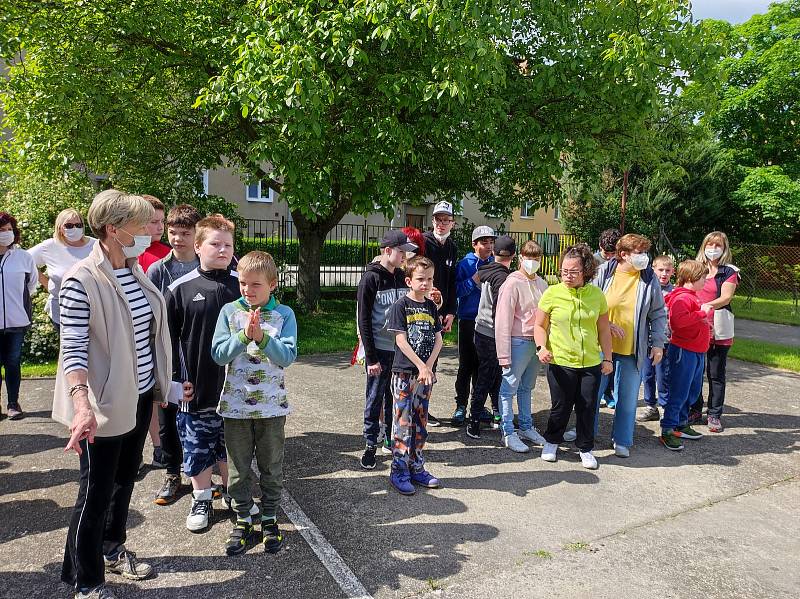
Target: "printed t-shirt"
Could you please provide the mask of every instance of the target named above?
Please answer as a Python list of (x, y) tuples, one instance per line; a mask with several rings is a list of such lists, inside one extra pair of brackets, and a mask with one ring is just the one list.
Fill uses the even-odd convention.
[(539, 301), (538, 308), (550, 316), (550, 329), (547, 347), (553, 353), (553, 362), (561, 367), (584, 368), (596, 366), (601, 362), (597, 323), (598, 317), (608, 312), (606, 297), (598, 287), (588, 284), (576, 289), (568, 287), (562, 283), (548, 287)]
[(634, 328), (637, 286), (640, 279), (640, 273), (636, 269), (632, 272), (624, 272), (618, 269), (614, 273), (610, 284), (606, 292), (606, 297), (610, 322), (622, 328), (626, 334), (622, 338), (612, 337), (612, 352), (621, 355), (632, 355), (634, 350)]
[[(426, 364), (434, 349), (437, 333), (442, 330), (437, 317), (437, 309), (433, 301), (427, 298), (422, 302), (415, 301), (405, 295), (390, 307), (387, 329), (395, 333), (403, 332), (407, 334), (408, 341), (415, 354)], [(398, 372), (418, 374), (418, 370), (408, 357), (397, 346), (395, 353), (392, 370)]]

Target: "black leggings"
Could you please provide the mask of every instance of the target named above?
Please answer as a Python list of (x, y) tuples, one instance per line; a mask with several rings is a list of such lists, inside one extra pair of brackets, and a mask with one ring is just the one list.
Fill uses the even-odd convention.
[(595, 411), (601, 377), (600, 365), (586, 368), (573, 368), (549, 364), (547, 375), (551, 396), (552, 405), (546, 431), (544, 436), (548, 443), (561, 444), (573, 407), (576, 414), (576, 445), (580, 451), (587, 452), (593, 450)]
[[(726, 387), (726, 375), (727, 357), (731, 346), (711, 345), (706, 354), (706, 371), (709, 389), (708, 396), (708, 415), (714, 417), (718, 418), (722, 415), (724, 406)], [(701, 393), (697, 400), (690, 408), (694, 411), (701, 412), (703, 408), (703, 398)]]

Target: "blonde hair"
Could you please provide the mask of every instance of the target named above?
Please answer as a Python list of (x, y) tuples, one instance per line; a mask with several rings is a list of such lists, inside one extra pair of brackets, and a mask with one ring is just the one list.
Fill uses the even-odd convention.
[[(56, 216), (54, 228), (53, 238), (66, 246), (68, 242), (61, 229), (64, 224), (71, 219), (77, 218), (84, 224), (83, 219), (78, 211), (72, 208), (68, 208), (63, 210)], [(84, 230), (84, 236), (86, 235), (85, 228)]]
[(701, 244), (696, 259), (699, 261), (708, 266), (710, 262), (705, 255), (705, 248), (708, 243), (712, 241), (719, 243), (724, 247), (723, 252), (718, 262), (719, 267), (720, 266), (732, 263), (732, 256), (728, 239), (726, 233), (719, 231), (713, 231), (706, 235)]
[(697, 260), (688, 259), (681, 262), (678, 267), (677, 272), (676, 283), (679, 287), (687, 283), (693, 283), (702, 279), (705, 278), (709, 271), (708, 267), (704, 264)]
[(196, 225), (195, 245), (200, 246), (203, 242), (210, 231), (213, 230), (227, 232), (233, 236), (235, 231), (235, 227), (234, 223), (226, 218), (221, 214), (212, 214), (200, 220)]
[(249, 273), (263, 274), (269, 284), (270, 283), (277, 281), (277, 268), (273, 258), (269, 253), (261, 251), (251, 251), (240, 259), (237, 265), (237, 272), (243, 275)]
[(657, 263), (664, 263), (674, 268), (674, 262), (671, 256), (662, 254), (653, 259), (652, 263), (654, 267)]
[(536, 241), (532, 240), (527, 240), (522, 246), (519, 254), (523, 256), (530, 256), (541, 257), (543, 254), (543, 250), (540, 245)]
[(616, 252), (625, 251), (629, 253), (633, 251), (647, 252), (651, 246), (651, 241), (646, 237), (636, 234), (626, 234), (619, 239), (616, 245)]
[(154, 214), (154, 209), (150, 203), (141, 196), (131, 194), (115, 189), (108, 189), (97, 194), (89, 207), (86, 220), (99, 239), (104, 240), (107, 235), (106, 226), (110, 225), (119, 227), (129, 223), (133, 223), (139, 226), (144, 226), (151, 220)]

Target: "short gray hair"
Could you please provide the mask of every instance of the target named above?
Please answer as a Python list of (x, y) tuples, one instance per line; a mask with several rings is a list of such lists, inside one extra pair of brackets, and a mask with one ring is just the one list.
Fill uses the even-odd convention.
[(155, 211), (151, 204), (141, 196), (131, 194), (115, 189), (108, 189), (97, 194), (90, 205), (87, 215), (88, 224), (100, 240), (104, 239), (107, 235), (106, 226), (111, 225), (117, 227), (130, 223), (134, 223), (141, 226), (147, 224), (153, 217)]

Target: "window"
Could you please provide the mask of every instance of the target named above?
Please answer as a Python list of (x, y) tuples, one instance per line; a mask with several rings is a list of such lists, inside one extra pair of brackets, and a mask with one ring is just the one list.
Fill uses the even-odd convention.
[(425, 223), (424, 220), (425, 219), (424, 215), (410, 214), (406, 214), (406, 226), (415, 228), (419, 230), (424, 230)]
[(266, 180), (259, 180), (259, 181), (246, 185), (246, 198), (248, 202), (253, 202), (272, 203), (274, 200), (274, 191), (268, 184)]
[(203, 192), (207, 196), (209, 192), (209, 171), (206, 169), (202, 169), (200, 176)]
[(535, 211), (527, 201), (520, 206), (520, 218), (533, 218), (534, 213)]

